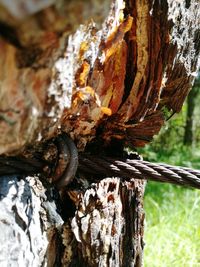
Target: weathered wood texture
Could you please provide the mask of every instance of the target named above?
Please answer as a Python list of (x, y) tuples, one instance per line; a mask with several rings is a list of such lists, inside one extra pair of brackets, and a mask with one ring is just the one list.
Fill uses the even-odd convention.
[[(109, 11), (109, 1), (104, 1), (78, 1), (63, 2), (60, 8), (51, 7), (30, 18), (22, 21), (12, 21), (13, 31), (9, 33), (8, 29), (1, 25), (1, 30), (12, 44), (1, 38), (0, 43), (0, 78), (1, 82), (0, 113), (1, 117), (0, 126), (1, 139), (0, 144), (0, 153), (12, 153), (21, 149), (28, 143), (32, 143), (56, 135), (60, 128), (67, 132), (76, 140), (79, 147), (83, 150), (86, 143), (97, 137), (97, 128), (101, 133), (101, 137), (107, 142), (112, 138), (124, 139), (129, 145), (140, 146), (151, 140), (153, 135), (157, 133), (164, 122), (162, 109), (174, 112), (179, 112), (184, 100), (190, 89), (199, 59), (199, 33), (200, 15), (199, 0), (181, 2), (177, 1), (124, 1), (120, 0), (114, 1)], [(83, 24), (88, 18), (100, 22), (105, 21), (102, 25), (92, 22)]]
[[(64, 227), (63, 235), (65, 246), (62, 262), (65, 266), (82, 266), (86, 267), (105, 266), (142, 266), (143, 252), (143, 235), (144, 221), (143, 200), (144, 186), (143, 182), (139, 181), (121, 182), (119, 178), (108, 178), (102, 180), (99, 184), (94, 184), (84, 192), (78, 193), (74, 191), (69, 193), (74, 201), (75, 199), (76, 211), (71, 223), (71, 231), (67, 224), (67, 232)], [(74, 242), (69, 242), (69, 232), (72, 231), (76, 241)], [(65, 235), (67, 241), (65, 244)]]
[[(0, 5), (0, 154), (17, 154), (26, 149), (26, 144), (34, 145), (58, 134), (61, 130), (67, 132), (75, 141), (79, 150), (84, 150), (87, 144), (93, 142), (95, 147), (102, 143), (101, 150), (116, 138), (123, 144), (136, 147), (147, 144), (164, 124), (165, 117), (180, 111), (183, 102), (191, 87), (199, 62), (200, 40), (200, 4), (198, 0), (185, 1), (117, 0), (104, 0), (66, 1), (62, 0), (32, 16), (27, 16), (32, 11), (21, 15), (26, 17), (19, 21), (19, 16)], [(22, 249), (24, 263), (16, 256), (16, 266), (102, 266), (142, 266), (143, 222), (144, 216), (142, 208), (143, 194), (145, 183), (134, 180), (130, 182), (122, 182), (116, 178), (108, 178), (92, 185), (81, 175), (74, 183), (79, 189), (69, 189), (62, 193), (62, 212), (65, 223), (61, 226), (61, 219), (57, 222), (46, 219), (47, 227), (41, 230), (44, 218), (40, 216), (41, 221), (36, 221), (34, 226), (38, 229), (38, 244), (30, 251), (33, 238), (29, 236), (31, 222), (34, 217), (28, 218), (29, 202), (33, 205), (32, 211), (40, 215), (40, 209), (46, 200), (40, 197), (44, 189), (34, 195), (33, 191), (34, 186), (24, 180), (14, 178), (13, 188), (22, 188), (15, 193), (9, 190), (9, 180), (4, 179), (5, 185), (3, 189), (1, 203), (1, 227), (22, 234), (30, 257), (29, 263), (26, 260), (25, 249), (20, 240), (16, 245), (18, 250)], [(4, 237), (8, 245), (6, 249), (1, 249), (0, 254), (5, 262), (5, 254), (10, 259), (12, 255), (9, 247), (13, 239)], [(19, 198), (25, 189), (30, 192), (23, 207), (23, 212), (19, 213), (24, 197), (16, 205), (11, 202)], [(7, 211), (3, 212), (5, 199), (9, 211), (14, 207), (14, 215), (8, 211), (10, 226), (6, 224)], [(34, 253), (39, 253), (38, 249), (44, 240), (44, 245), (39, 256), (32, 257)], [(44, 214), (49, 213), (51, 209), (45, 205)], [(48, 229), (54, 228), (52, 235), (48, 236)], [(23, 224), (25, 228), (19, 230), (19, 222)], [(54, 197), (49, 196), (49, 201), (53, 201)], [(12, 193), (15, 197), (9, 200)], [(55, 248), (60, 244), (57, 252)]]
[[(52, 190), (45, 189), (40, 181), (35, 177), (28, 177), (25, 179), (20, 179), (14, 176), (12, 177), (1, 177), (0, 182), (0, 264), (2, 267), (13, 266), (34, 266), (32, 267), (42, 266), (52, 262), (59, 266), (61, 258), (60, 240), (63, 221), (61, 217), (56, 210), (56, 204), (51, 200), (55, 197)], [(49, 266), (53, 266), (50, 263)]]
[[(143, 182), (134, 180), (129, 182), (121, 182), (119, 178), (108, 178), (82, 191), (68, 191), (70, 198), (65, 203), (62, 211), (63, 219), (57, 211), (59, 206), (58, 197), (52, 189), (45, 189), (37, 177), (28, 177), (24, 179), (19, 177), (11, 176), (13, 177), (1, 177), (0, 184), (0, 230), (0, 263), (2, 267), (11, 266), (29, 267), (44, 266), (72, 266), (76, 267), (81, 266), (87, 267), (100, 266), (142, 266), (143, 252), (143, 231), (144, 225), (143, 194), (144, 186)], [(72, 200), (76, 206), (72, 205)]]

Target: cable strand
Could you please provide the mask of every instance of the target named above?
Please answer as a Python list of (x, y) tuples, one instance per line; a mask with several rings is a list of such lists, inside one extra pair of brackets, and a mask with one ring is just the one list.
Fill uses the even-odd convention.
[(41, 173), (54, 178), (51, 178), (52, 184), (59, 188), (64, 187), (73, 180), (78, 166), (78, 172), (89, 175), (96, 181), (96, 179), (100, 179), (111, 176), (127, 179), (133, 179), (131, 178), (175, 184), (182, 186), (188, 186), (200, 189), (200, 171), (185, 167), (179, 167), (161, 163), (154, 163), (138, 159), (125, 159), (91, 155), (84, 153), (80, 153), (79, 155), (76, 147), (72, 140), (63, 132), (50, 142), (56, 147), (56, 151), (50, 145), (49, 149), (50, 149), (49, 153), (50, 157), (45, 157), (41, 151), (37, 152), (30, 158), (19, 156), (21, 157), (10, 157), (0, 156), (0, 176), (5, 175), (22, 174), (29, 175)]

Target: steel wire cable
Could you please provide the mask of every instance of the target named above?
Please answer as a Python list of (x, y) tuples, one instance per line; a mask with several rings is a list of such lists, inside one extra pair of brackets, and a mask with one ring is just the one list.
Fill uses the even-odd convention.
[(109, 176), (107, 175), (117, 176), (126, 179), (132, 178), (150, 180), (160, 182), (170, 183), (183, 186), (188, 186), (200, 189), (200, 171), (184, 167), (179, 167), (166, 164), (162, 163), (153, 163), (146, 161), (141, 160), (123, 159), (115, 159), (108, 157), (104, 157), (100, 158), (96, 156), (84, 155), (79, 156), (79, 165), (78, 170), (84, 172), (88, 174), (99, 176)]
[(41, 153), (36, 152), (31, 158), (26, 158), (21, 156), (17, 157), (10, 157), (0, 156), (0, 176), (5, 175), (21, 174), (28, 175), (42, 173), (48, 175), (49, 171), (45, 173), (46, 169), (51, 170), (50, 177), (54, 177), (53, 184), (60, 188), (65, 186), (72, 181), (78, 168), (78, 172), (79, 174), (83, 173), (94, 177), (94, 180), (111, 176), (126, 179), (132, 179), (130, 178), (150, 180), (160, 182), (170, 183), (182, 186), (188, 186), (200, 189), (200, 170), (197, 170), (185, 167), (179, 167), (161, 163), (154, 163), (138, 159), (132, 159), (114, 158), (97, 155), (92, 155), (84, 153), (79, 154), (74, 143), (67, 135), (63, 133), (56, 138), (50, 141), (57, 147), (57, 161), (54, 156), (52, 160), (45, 161)]

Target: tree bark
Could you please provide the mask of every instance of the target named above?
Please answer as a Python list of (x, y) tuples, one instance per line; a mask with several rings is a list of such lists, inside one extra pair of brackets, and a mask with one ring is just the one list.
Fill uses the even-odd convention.
[[(109, 153), (121, 155), (124, 146), (136, 147), (142, 146), (151, 141), (154, 135), (158, 133), (165, 120), (171, 113), (179, 112), (193, 82), (199, 63), (200, 41), (200, 4), (198, 0), (180, 1), (115, 0), (59, 1), (35, 14), (42, 7), (28, 7), (21, 9), (23, 0), (16, 1), (15, 11), (5, 1), (1, 0), (0, 13), (0, 131), (0, 154), (8, 156), (27, 155), (27, 149), (37, 150), (43, 143), (63, 131), (70, 135), (75, 142), (79, 151), (86, 150), (91, 153)], [(143, 224), (144, 220), (143, 197), (145, 182), (134, 179), (130, 181), (122, 181), (120, 177), (103, 179), (99, 182), (93, 182), (80, 172), (71, 185), (60, 192), (60, 197), (38, 180), (42, 177), (1, 177), (1, 200), (1, 238), (0, 259), (4, 266), (133, 266), (142, 266), (143, 246)]]
[(184, 134), (184, 144), (192, 147), (195, 141), (195, 135), (194, 137), (195, 130), (194, 111), (195, 111), (196, 103), (196, 99), (198, 95), (199, 91), (199, 87), (200, 81), (198, 80), (196, 80), (192, 89), (189, 94), (187, 98), (187, 107), (186, 122)]
[(57, 211), (56, 203), (52, 200), (56, 198), (54, 192), (43, 187), (42, 183), (35, 177), (28, 177), (24, 179), (14, 176), (6, 176), (0, 178), (0, 194), (1, 198), (0, 203), (0, 238), (1, 242), (0, 249), (0, 263), (2, 267), (7, 266), (61, 266), (61, 261), (62, 243), (60, 243), (63, 224), (63, 220)]
[(184, 136), (184, 144), (192, 147), (194, 143), (194, 126), (195, 128), (194, 121), (194, 114), (196, 99), (197, 94), (198, 96), (198, 92), (199, 88), (195, 88), (195, 86), (190, 92), (187, 99), (187, 107), (186, 122)]
[[(143, 248), (144, 244), (143, 239), (144, 217), (143, 206), (143, 198), (144, 182), (133, 180), (129, 182), (121, 182), (119, 178), (108, 178), (102, 180), (99, 184), (94, 184), (84, 192), (78, 194), (76, 202), (76, 211), (71, 223), (71, 228), (76, 240), (76, 242), (72, 250), (73, 252), (70, 259), (63, 258), (63, 262), (64, 266), (82, 266), (86, 267), (101, 266), (142, 266), (143, 256)], [(64, 249), (68, 251), (68, 246)]]

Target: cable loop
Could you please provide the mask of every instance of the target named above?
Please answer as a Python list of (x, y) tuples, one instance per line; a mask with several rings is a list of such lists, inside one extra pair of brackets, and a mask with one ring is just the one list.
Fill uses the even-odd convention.
[[(62, 133), (55, 138), (41, 145), (43, 148), (36, 152), (30, 157), (21, 156), (15, 157), (10, 157), (0, 156), (0, 176), (5, 175), (19, 174), (30, 175), (40, 173), (47, 177), (51, 177), (49, 179), (53, 185), (60, 189), (68, 185), (74, 178), (78, 169), (79, 174), (85, 174), (96, 179), (101, 179), (109, 176), (113, 176), (125, 179), (130, 179), (134, 178), (137, 179), (150, 180), (160, 182), (170, 183), (182, 186), (188, 186), (200, 189), (200, 171), (184, 167), (179, 167), (161, 163), (153, 163), (140, 159), (123, 159), (91, 155), (84, 153), (79, 154), (75, 145), (72, 139), (64, 133)], [(30, 156), (31, 152), (26, 154)]]

